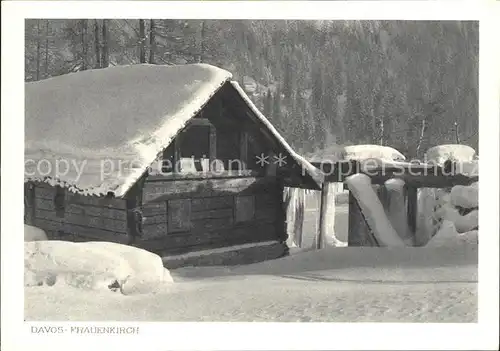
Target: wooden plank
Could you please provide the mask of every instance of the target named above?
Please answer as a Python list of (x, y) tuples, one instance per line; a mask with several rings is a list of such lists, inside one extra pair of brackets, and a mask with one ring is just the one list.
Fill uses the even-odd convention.
[(259, 221), (263, 221), (267, 220), (272, 221), (276, 220), (277, 216), (278, 216), (277, 203), (274, 203), (276, 204), (265, 206), (267, 207), (256, 207), (255, 212), (255, 220)]
[(209, 119), (201, 117), (197, 117), (199, 118), (194, 118), (189, 121), (188, 125), (191, 126), (204, 126), (208, 127), (213, 126), (212, 122)]
[(168, 233), (167, 223), (158, 223), (152, 224), (150, 225), (146, 222), (144, 226), (142, 228), (142, 236), (136, 240), (140, 241), (163, 237), (167, 235)]
[(35, 197), (35, 206), (37, 209), (41, 209), (45, 210), (54, 211), (55, 209), (53, 197), (52, 199), (49, 199), (37, 197), (36, 199)]
[(215, 173), (202, 172), (192, 173), (182, 173), (176, 174), (172, 173), (166, 174), (157, 174), (149, 175), (146, 180), (148, 182), (158, 182), (178, 180), (192, 180), (215, 179), (240, 178), (257, 177), (261, 176), (261, 173), (255, 170), (246, 169), (248, 170), (231, 170), (219, 171)]
[(213, 248), (215, 243), (220, 247), (244, 244), (252, 242), (266, 241), (271, 240), (276, 240), (276, 233), (274, 224), (270, 223), (261, 224), (253, 223), (252, 225), (232, 228), (225, 228), (209, 233), (195, 233), (171, 234), (156, 238), (138, 240), (133, 245), (155, 252), (161, 251), (170, 253), (177, 252), (188, 252), (193, 250), (197, 250), (205, 248)]
[(197, 198), (192, 199), (191, 204), (191, 208), (193, 213), (203, 211), (215, 210), (220, 209), (233, 209), (234, 203), (233, 196), (219, 196), (215, 197)]
[(77, 193), (67, 192), (67, 204), (74, 204), (91, 205), (99, 207), (113, 208), (126, 210), (126, 200), (118, 198), (111, 198), (91, 196), (85, 196)]
[(192, 221), (203, 219), (211, 219), (228, 218), (232, 218), (233, 216), (233, 209), (231, 208), (227, 208), (225, 209), (217, 209), (205, 211), (192, 212), (191, 217)]
[(63, 219), (65, 223), (72, 224), (89, 227), (89, 228), (104, 229), (115, 232), (127, 233), (127, 221), (110, 219), (109, 218), (89, 216), (83, 216), (78, 214), (70, 213), (66, 213), (64, 219)]
[(105, 229), (110, 230), (116, 232), (126, 232), (126, 221), (122, 220), (117, 220), (101, 217), (91, 216), (72, 213), (65, 213), (65, 216), (62, 218), (57, 216), (56, 211), (49, 211), (41, 209), (36, 209), (35, 212), (36, 221), (39, 220), (49, 220), (53, 222), (66, 223), (75, 224), (92, 228), (101, 229)]
[(55, 188), (51, 187), (53, 188), (42, 187), (41, 185), (37, 184), (35, 187), (35, 197), (38, 198), (53, 200), (54, 198), (55, 192)]
[(35, 188), (33, 183), (28, 181), (25, 185), (24, 195), (25, 199), (25, 223), (30, 225), (34, 225), (35, 215)]
[(167, 214), (166, 212), (163, 214), (156, 215), (150, 216), (143, 216), (143, 227), (144, 225), (161, 224), (166, 224), (167, 222)]
[(210, 171), (217, 171), (215, 161), (217, 157), (217, 136), (215, 127), (212, 125), (210, 126), (209, 139), (209, 167)]
[(175, 199), (168, 201), (168, 232), (183, 232), (191, 230), (191, 199)]
[(226, 196), (240, 193), (243, 194), (249, 194), (264, 193), (276, 185), (276, 178), (260, 177), (249, 177), (247, 178), (213, 179), (209, 179), (197, 181), (184, 180), (146, 183), (144, 189), (144, 195), (143, 199), (144, 203), (155, 201), (163, 201), (168, 199), (172, 199), (184, 197), (198, 198), (202, 197), (219, 196)]
[(277, 193), (275, 207), (276, 211), (276, 215), (274, 219), (275, 229), (278, 239), (284, 242), (288, 239), (286, 220), (286, 209), (284, 205), (284, 201), (283, 197), (284, 191), (284, 184), (281, 182), (277, 182), (275, 188)]
[(142, 212), (144, 216), (149, 217), (147, 216), (152, 216), (164, 214), (166, 215), (167, 213), (167, 204), (166, 200), (161, 202), (152, 202), (144, 204), (142, 208)]
[(124, 233), (116, 232), (102, 229), (92, 228), (76, 224), (70, 223), (64, 223), (63, 227), (64, 233), (71, 234), (77, 237), (82, 238), (93, 240), (97, 240), (106, 241), (125, 244), (129, 244), (129, 237)]
[(246, 131), (242, 131), (241, 133), (240, 131), (240, 159), (245, 170), (247, 168), (248, 160), (248, 134)]
[(183, 133), (179, 133), (174, 139), (172, 143), (173, 151), (173, 163), (172, 165), (173, 169), (173, 173), (178, 173), (180, 170), (180, 158), (181, 152), (180, 148), (181, 140), (181, 134)]
[(232, 216), (228, 217), (220, 218), (214, 218), (193, 220), (191, 223), (190, 234), (199, 234), (204, 235), (221, 229), (225, 229), (232, 228), (234, 222)]
[(45, 210), (37, 208), (34, 212), (35, 216), (35, 218), (40, 219), (45, 219), (57, 222), (62, 222), (64, 219), (57, 216), (55, 211), (54, 210), (50, 211), (51, 210)]
[(61, 222), (54, 221), (52, 220), (39, 218), (35, 218), (34, 222), (36, 227), (37, 227), (46, 231), (56, 231), (63, 230), (63, 226)]
[(90, 205), (76, 204), (75, 203), (67, 205), (66, 210), (68, 213), (72, 213), (77, 214), (84, 216), (95, 216), (112, 219), (126, 221), (127, 217), (127, 214), (125, 210), (105, 207), (101, 207)]
[(350, 191), (349, 196), (349, 203), (348, 226), (348, 246), (379, 246), (372, 234), (367, 224), (359, 206), (359, 205), (354, 197)]
[(235, 196), (235, 222), (239, 223), (240, 222), (250, 221), (254, 219), (255, 211), (255, 198), (252, 194), (248, 196)]
[(257, 194), (255, 196), (255, 204), (256, 208), (265, 207), (275, 206), (276, 204), (279, 200), (278, 196), (279, 196), (275, 189), (269, 189), (271, 190), (267, 193), (263, 193)]

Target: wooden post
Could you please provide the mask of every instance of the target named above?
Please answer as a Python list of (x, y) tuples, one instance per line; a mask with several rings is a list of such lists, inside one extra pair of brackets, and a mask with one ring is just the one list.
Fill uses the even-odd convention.
[(418, 189), (410, 185), (407, 189), (407, 214), (408, 226), (412, 236), (413, 243), (415, 246), (416, 241), (417, 213), (418, 208), (417, 199)]
[(31, 182), (26, 182), (25, 185), (25, 223), (29, 225), (34, 225), (35, 213), (35, 204), (36, 206), (35, 197), (35, 187), (33, 183)]
[(349, 196), (348, 235), (348, 246), (379, 246), (379, 245), (368, 226), (359, 206), (356, 199), (350, 191)]
[(323, 241), (326, 236), (327, 232), (327, 217), (328, 196), (329, 182), (323, 182), (321, 192), (320, 208), (319, 227), (317, 232), (316, 243), (316, 249), (321, 249), (323, 245)]

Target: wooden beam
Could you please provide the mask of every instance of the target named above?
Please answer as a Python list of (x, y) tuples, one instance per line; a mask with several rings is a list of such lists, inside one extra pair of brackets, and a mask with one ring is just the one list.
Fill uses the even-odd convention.
[(216, 135), (216, 131), (215, 127), (212, 125), (210, 126), (209, 139), (209, 170), (211, 171), (215, 171), (216, 164), (215, 162), (217, 155), (217, 146)]
[(326, 236), (327, 232), (327, 212), (329, 193), (328, 191), (329, 187), (327, 182), (323, 182), (322, 186), (321, 195), (319, 223), (319, 227), (317, 231), (316, 245), (316, 249), (321, 249), (323, 245), (322, 246), (323, 241)]
[(348, 226), (348, 246), (380, 246), (368, 226), (355, 197), (353, 195), (351, 191), (349, 194), (349, 203)]
[(189, 126), (204, 126), (208, 127), (213, 126), (213, 125), (210, 120), (206, 118), (201, 117), (199, 118), (194, 118), (189, 121)]

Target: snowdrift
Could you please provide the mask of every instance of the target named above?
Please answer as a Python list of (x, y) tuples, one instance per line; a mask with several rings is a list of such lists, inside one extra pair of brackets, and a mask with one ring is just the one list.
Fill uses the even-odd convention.
[(41, 241), (48, 240), (47, 236), (44, 230), (43, 230), (39, 228), (24, 224), (24, 241), (26, 242), (37, 241)]
[(25, 286), (38, 286), (43, 285), (59, 287), (66, 286), (87, 290), (106, 290), (119, 291), (123, 294), (145, 293), (154, 291), (160, 284), (173, 281), (169, 273), (164, 267), (160, 257), (144, 250), (124, 245), (104, 242), (75, 243), (62, 241), (36, 241), (34, 242), (25, 242), (24, 252), (25, 270)]

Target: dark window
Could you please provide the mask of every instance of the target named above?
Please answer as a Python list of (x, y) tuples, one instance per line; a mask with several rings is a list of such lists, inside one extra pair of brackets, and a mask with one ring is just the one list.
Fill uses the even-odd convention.
[(65, 212), (65, 201), (66, 193), (65, 188), (64, 188), (57, 186), (55, 188), (54, 205), (56, 213), (57, 218), (64, 218)]

